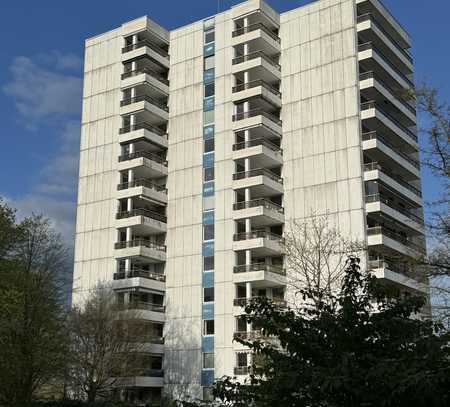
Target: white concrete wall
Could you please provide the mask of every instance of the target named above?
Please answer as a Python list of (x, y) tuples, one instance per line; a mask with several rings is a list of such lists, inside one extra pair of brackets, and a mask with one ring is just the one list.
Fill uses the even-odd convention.
[(343, 233), (356, 238), (364, 238), (365, 222), (363, 197), (362, 158), (359, 112), (358, 70), (356, 44), (356, 13), (354, 0), (322, 0), (282, 14), (280, 34), (282, 49), (282, 107), (283, 134), (285, 206), (286, 219), (305, 219), (313, 214), (322, 215), (329, 213), (330, 222), (337, 224)]
[(73, 304), (80, 304), (99, 282), (111, 281), (115, 268), (115, 261), (113, 257), (114, 243), (116, 241), (115, 216), (117, 206), (115, 196), (118, 180), (116, 165), (119, 152), (117, 137), (121, 123), (119, 114), (120, 100), (120, 76), (122, 72), (121, 55), (122, 40), (120, 28), (86, 41), (80, 157), (79, 183), (75, 248), (75, 262), (73, 291)]
[(170, 39), (170, 96), (169, 100), (170, 118), (169, 122), (168, 177), (168, 216), (166, 282), (165, 367), (165, 377), (166, 391), (179, 396), (189, 394), (200, 397), (201, 350), (202, 272), (202, 183), (203, 123), (203, 23), (199, 22), (171, 32)]

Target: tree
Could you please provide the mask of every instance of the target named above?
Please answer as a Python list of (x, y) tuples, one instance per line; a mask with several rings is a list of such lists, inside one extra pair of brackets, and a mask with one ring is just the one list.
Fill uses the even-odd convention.
[(69, 326), (71, 342), (71, 353), (72, 357), (69, 369), (69, 379), (74, 391), (89, 402), (93, 402), (100, 398), (108, 397), (120, 383), (120, 378), (131, 376), (138, 363), (139, 353), (142, 353), (145, 336), (145, 327), (136, 320), (136, 316), (130, 310), (124, 311), (116, 304), (113, 293), (106, 287), (99, 287), (88, 299), (82, 308), (74, 308), (71, 313)]
[(450, 105), (446, 102), (441, 100), (439, 92), (435, 89), (425, 84), (416, 89), (417, 107), (422, 116), (424, 125), (420, 130), (423, 137), (421, 145), (421, 161), (423, 166), (428, 169), (435, 178), (442, 191), (439, 197), (428, 203), (429, 219), (427, 224), (430, 252), (425, 262), (429, 274), (432, 293), (436, 300), (437, 305), (435, 311), (439, 318), (450, 321), (450, 284), (448, 280), (450, 276), (450, 157)]
[(3, 204), (0, 214), (1, 255), (0, 260), (0, 405), (13, 406), (21, 406), (30, 402), (40, 388), (63, 373), (67, 348), (65, 329), (65, 314), (59, 276), (66, 265), (66, 250), (59, 235), (52, 229), (49, 221), (41, 216), (34, 215), (19, 223), (15, 221), (14, 210)]
[(331, 223), (328, 215), (319, 216), (315, 215), (303, 221), (295, 220), (291, 221), (289, 227), (285, 233), (284, 246), (286, 265), (289, 270), (288, 284), (298, 293), (305, 288), (313, 290), (325, 290), (329, 291), (340, 286), (345, 271), (347, 258), (351, 255), (359, 255), (364, 249), (363, 243), (356, 240), (352, 240), (343, 235), (339, 229)]
[(349, 262), (341, 289), (336, 294), (326, 290), (307, 288), (303, 290), (304, 304), (300, 310), (284, 309), (266, 299), (256, 298), (245, 309), (247, 321), (262, 327), (263, 338), (237, 341), (249, 347), (259, 362), (253, 364), (249, 379), (243, 384), (229, 377), (222, 378), (214, 386), (214, 395), (219, 400), (215, 405), (241, 407), (251, 406), (260, 407), (292, 406), (357, 407), (447, 406), (450, 402), (450, 335), (439, 323), (418, 318), (425, 301), (422, 297), (401, 296), (394, 291), (388, 292), (371, 273), (361, 273), (358, 259), (352, 258)]

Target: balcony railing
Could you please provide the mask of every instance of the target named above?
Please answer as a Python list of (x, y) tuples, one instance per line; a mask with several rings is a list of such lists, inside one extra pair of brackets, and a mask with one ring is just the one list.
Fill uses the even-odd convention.
[(381, 171), (388, 176), (401, 185), (420, 197), (422, 197), (422, 195), (421, 191), (399, 176), (395, 174), (393, 174), (388, 170), (387, 170), (379, 164), (376, 162), (370, 162), (372, 163), (368, 163), (364, 164), (364, 171), (370, 171), (379, 170)]
[(131, 160), (138, 158), (146, 158), (157, 163), (167, 167), (168, 163), (165, 159), (158, 155), (152, 152), (143, 150), (141, 151), (137, 151), (132, 153), (124, 154), (118, 157), (120, 163), (121, 162)]
[(153, 211), (143, 208), (137, 208), (130, 211), (126, 211), (118, 212), (116, 215), (116, 219), (124, 219), (136, 216), (142, 216), (156, 220), (165, 223), (167, 223), (167, 217), (157, 212)]
[(370, 101), (361, 104), (361, 109), (362, 111), (370, 109), (377, 109), (397, 126), (416, 142), (418, 142), (418, 138), (417, 136), (413, 131), (406, 127), (390, 114), (385, 111), (382, 106), (374, 101)]
[(131, 188), (143, 186), (144, 187), (155, 190), (155, 191), (160, 192), (167, 193), (167, 190), (165, 186), (156, 184), (147, 179), (137, 179), (135, 180), (130, 182), (126, 182), (119, 184), (118, 183), (117, 189), (119, 190), (123, 190)]
[(258, 139), (254, 139), (242, 142), (237, 143), (233, 145), (233, 151), (238, 151), (243, 149), (250, 148), (256, 146), (262, 145), (270, 149), (271, 150), (279, 153), (282, 154), (282, 149), (278, 146), (276, 144), (272, 143), (267, 140), (263, 138), (256, 138)]
[(405, 81), (409, 84), (411, 88), (414, 88), (414, 83), (390, 61), (390, 59), (386, 56), (371, 42), (365, 42), (367, 43), (359, 44), (358, 47), (358, 51), (360, 52), (371, 49), (380, 55), (385, 63), (399, 75)]
[(234, 332), (233, 336), (234, 338), (238, 338), (244, 340), (252, 340), (261, 338), (264, 336), (261, 330), (254, 330), (252, 331), (238, 331)]
[(380, 79), (373, 71), (371, 71), (367, 72), (361, 73), (359, 77), (360, 81), (362, 81), (368, 79), (374, 79), (378, 82), (382, 84), (395, 98), (397, 100), (406, 108), (413, 114), (416, 115), (416, 111), (414, 107), (400, 95), (398, 91), (396, 91), (390, 86), (385, 82)]
[(234, 65), (238, 64), (258, 58), (261, 58), (279, 70), (281, 70), (281, 66), (272, 58), (267, 55), (262, 51), (256, 51), (248, 54), (235, 57), (232, 61), (233, 66)]
[(387, 269), (400, 274), (408, 276), (411, 272), (411, 266), (407, 264), (399, 262), (394, 262), (380, 258), (378, 259), (373, 259), (369, 260), (368, 265), (370, 270), (377, 269)]
[(120, 105), (122, 106), (126, 106), (131, 104), (140, 102), (145, 101), (167, 112), (169, 111), (167, 104), (148, 95), (139, 95), (137, 96), (128, 98), (121, 101)]
[(113, 275), (114, 280), (120, 280), (130, 278), (142, 278), (149, 279), (157, 281), (165, 282), (166, 278), (165, 274), (153, 272), (146, 270), (138, 268), (133, 268), (129, 271), (121, 270), (117, 272)]
[(267, 169), (261, 168), (257, 169), (255, 169), (247, 171), (239, 172), (233, 174), (233, 180), (237, 180), (254, 177), (259, 176), (265, 176), (277, 182), (282, 184), (283, 183), (283, 179), (278, 175)]
[(281, 92), (277, 89), (266, 82), (262, 80), (258, 79), (260, 80), (255, 80), (237, 85), (232, 88), (232, 92), (235, 93), (254, 88), (260, 86), (264, 88), (275, 95), (279, 97), (281, 97)]
[(407, 154), (403, 152), (397, 147), (393, 146), (386, 138), (382, 136), (376, 131), (370, 131), (372, 132), (367, 132), (362, 134), (362, 140), (364, 141), (373, 140), (373, 139), (381, 141), (384, 144), (407, 161), (412, 165), (418, 169), (420, 169), (420, 163), (416, 160), (411, 157)]
[(273, 39), (277, 42), (280, 43), (280, 39), (277, 34), (270, 30), (268, 27), (261, 23), (255, 23), (253, 24), (239, 28), (232, 32), (232, 36), (235, 37), (260, 29), (270, 36)]
[[(259, 297), (255, 296), (257, 297), (245, 298), (247, 297), (239, 298), (235, 298), (233, 301), (233, 305), (243, 307), (249, 304), (255, 299), (259, 298), (263, 298), (264, 297)], [(269, 300), (275, 305), (282, 307), (286, 307), (287, 304), (285, 300), (276, 298), (271, 299), (267, 298)]]
[(273, 273), (278, 274), (283, 276), (286, 275), (286, 270), (284, 269), (280, 266), (269, 265), (264, 263), (253, 263), (249, 265), (240, 265), (234, 266), (233, 271), (233, 272), (238, 274), (240, 273), (244, 273), (256, 271), (262, 271), (262, 270)]
[(255, 239), (262, 238), (282, 243), (283, 241), (283, 237), (279, 235), (269, 232), (265, 230), (257, 230), (255, 231), (239, 233), (234, 234), (233, 239), (235, 241), (241, 241)]
[(401, 213), (409, 218), (422, 225), (424, 224), (424, 219), (419, 216), (415, 214), (409, 210), (401, 207), (397, 205), (390, 199), (382, 194), (372, 194), (370, 195), (366, 195), (365, 200), (366, 203), (370, 203), (379, 202), (384, 204), (388, 206), (394, 210)]
[(139, 68), (135, 70), (129, 71), (122, 74), (121, 77), (122, 80), (139, 75), (144, 74), (144, 73), (149, 75), (154, 78), (168, 86), (169, 86), (169, 80), (159, 73), (147, 67), (142, 67), (144, 68)]
[(169, 55), (167, 51), (153, 43), (148, 40), (141, 40), (134, 44), (129, 45), (122, 48), (122, 53), (125, 53), (145, 46), (151, 49), (160, 55), (166, 58), (169, 58)]
[(128, 125), (123, 127), (119, 130), (119, 134), (122, 134), (137, 130), (144, 129), (149, 131), (159, 136), (164, 137), (168, 134), (163, 130), (146, 122), (141, 122), (132, 125)]
[(357, 21), (358, 23), (366, 21), (370, 21), (385, 35), (402, 54), (405, 58), (407, 58), (409, 62), (413, 63), (413, 58), (410, 52), (402, 47), (395, 39), (393, 39), (391, 35), (383, 28), (383, 24), (379, 23), (375, 17), (375, 16), (370, 13), (366, 13), (357, 17)]
[(269, 119), (275, 123), (276, 124), (280, 126), (282, 125), (282, 121), (279, 118), (272, 114), (267, 112), (261, 108), (257, 108), (245, 112), (237, 113), (232, 116), (233, 121), (237, 121), (261, 115)]
[(262, 198), (258, 199), (254, 199), (254, 200), (238, 202), (233, 204), (233, 210), (239, 210), (248, 209), (256, 207), (263, 207), (270, 210), (275, 211), (281, 214), (284, 214), (284, 208), (265, 198)]
[(158, 243), (153, 242), (147, 239), (135, 239), (128, 241), (124, 241), (115, 243), (115, 249), (120, 249), (138, 247), (144, 247), (152, 249), (158, 251), (166, 252), (166, 246)]
[(128, 309), (131, 309), (144, 310), (162, 313), (165, 312), (165, 306), (160, 304), (154, 304), (149, 302), (137, 301), (132, 300), (124, 306)]
[(377, 226), (373, 227), (368, 227), (367, 232), (368, 236), (377, 235), (383, 235), (388, 237), (396, 241), (417, 251), (420, 253), (424, 253), (425, 250), (424, 247), (412, 241), (407, 237), (399, 233), (385, 227), (381, 226)]

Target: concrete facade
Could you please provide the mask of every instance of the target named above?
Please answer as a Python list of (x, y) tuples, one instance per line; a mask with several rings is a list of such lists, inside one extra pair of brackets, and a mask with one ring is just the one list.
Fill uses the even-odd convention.
[(146, 16), (86, 41), (85, 70), (73, 301), (80, 304), (98, 284), (111, 284), (120, 302), (131, 308), (146, 310), (149, 328), (160, 334), (158, 350), (149, 356), (150, 369), (124, 384), (118, 394), (127, 400), (159, 402), (163, 394), (204, 398), (215, 377), (230, 375), (245, 377), (252, 358), (232, 337), (258, 334), (238, 320), (242, 303), (258, 294), (277, 301), (286, 301), (287, 287), (281, 240), (291, 221), (324, 214), (349, 238), (364, 241), (368, 246), (367, 263), (382, 280), (405, 290), (426, 290), (419, 277), (393, 267), (393, 259), (414, 257), (424, 250), (420, 174), (413, 102), (398, 96), (398, 90), (413, 87), (409, 36), (378, 0), (323, 0), (280, 14), (261, 0), (249, 0), (207, 19), (168, 32)]

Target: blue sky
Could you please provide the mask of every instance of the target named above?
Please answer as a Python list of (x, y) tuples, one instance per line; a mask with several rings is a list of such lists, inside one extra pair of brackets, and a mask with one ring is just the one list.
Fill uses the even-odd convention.
[[(215, 14), (218, 6), (217, 0), (175, 0), (155, 1), (91, 0), (63, 1), (51, 0), (29, 1), (1, 1), (0, 10), (1, 19), (0, 36), (2, 40), (0, 74), (0, 107), (2, 147), (0, 151), (0, 194), (19, 210), (20, 215), (36, 212), (49, 216), (67, 240), (71, 240), (74, 226), (80, 114), (81, 107), (82, 65), (84, 39), (111, 29), (126, 21), (146, 14), (169, 29)], [(446, 99), (450, 101), (450, 83), (447, 78), (450, 64), (448, 15), (450, 15), (450, 2), (438, 0), (421, 1), (399, 0), (384, 0), (386, 4), (411, 34), (414, 42), (413, 52), (416, 60), (416, 79), (428, 81), (439, 88)], [(273, 0), (269, 3), (280, 12), (308, 3), (308, 1)], [(425, 200), (437, 194), (439, 187), (425, 174), (424, 183)], [(224, 9), (241, 1), (220, 0), (220, 8)]]

